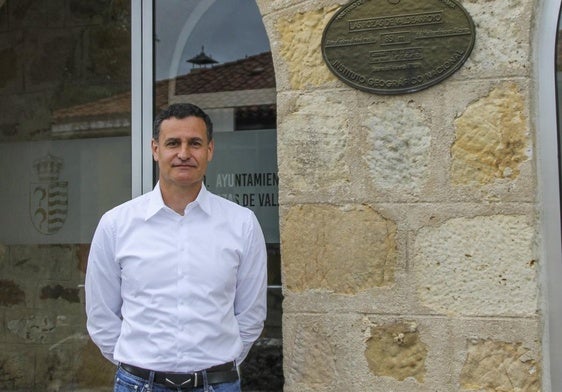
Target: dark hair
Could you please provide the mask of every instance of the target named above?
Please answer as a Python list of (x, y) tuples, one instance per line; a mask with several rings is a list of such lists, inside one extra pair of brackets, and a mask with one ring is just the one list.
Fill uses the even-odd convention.
[(207, 138), (210, 143), (213, 137), (213, 126), (210, 118), (202, 109), (195, 105), (188, 103), (176, 103), (161, 111), (155, 118), (153, 126), (153, 139), (157, 141), (159, 137), (161, 125), (164, 120), (171, 118), (181, 119), (193, 116), (200, 118), (205, 122), (206, 126)]

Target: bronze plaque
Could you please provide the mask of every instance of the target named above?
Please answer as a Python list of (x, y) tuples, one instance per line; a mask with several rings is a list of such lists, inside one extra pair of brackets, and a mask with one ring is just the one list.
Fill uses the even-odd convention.
[(368, 92), (382, 94), (394, 94), (415, 92), (439, 83), (459, 69), (469, 56), (475, 42), (475, 29), (470, 14), (455, 0), (354, 0), (338, 10), (325, 28), (322, 39), (322, 52), (325, 62), (333, 73), (350, 86)]

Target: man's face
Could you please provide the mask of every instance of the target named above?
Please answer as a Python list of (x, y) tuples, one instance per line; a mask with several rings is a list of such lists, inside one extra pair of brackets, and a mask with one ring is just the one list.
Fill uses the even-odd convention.
[(158, 141), (152, 140), (152, 151), (154, 160), (159, 164), (159, 179), (163, 186), (177, 186), (185, 188), (200, 188), (208, 165), (212, 158), (214, 149), (214, 143), (207, 140), (206, 124), (202, 118), (191, 116), (182, 119), (172, 118), (164, 120), (161, 124)]

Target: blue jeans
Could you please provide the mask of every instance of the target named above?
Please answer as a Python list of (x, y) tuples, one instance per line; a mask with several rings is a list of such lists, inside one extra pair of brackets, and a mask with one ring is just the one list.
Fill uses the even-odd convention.
[[(150, 381), (133, 375), (118, 367), (115, 377), (114, 392), (179, 392), (181, 389), (154, 383)], [(209, 385), (205, 382), (203, 386), (192, 389), (191, 392), (241, 392), (240, 384), (240, 380), (236, 380), (238, 381)]]

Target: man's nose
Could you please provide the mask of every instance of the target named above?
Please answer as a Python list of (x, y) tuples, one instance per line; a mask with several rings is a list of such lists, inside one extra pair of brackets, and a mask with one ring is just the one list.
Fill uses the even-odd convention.
[(189, 145), (186, 143), (182, 143), (178, 153), (178, 158), (182, 160), (187, 160), (190, 156), (190, 152)]

